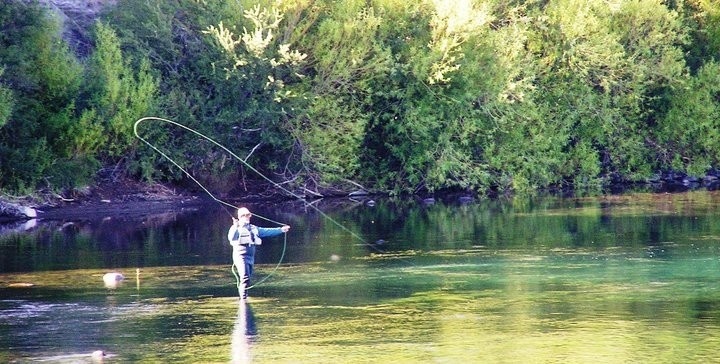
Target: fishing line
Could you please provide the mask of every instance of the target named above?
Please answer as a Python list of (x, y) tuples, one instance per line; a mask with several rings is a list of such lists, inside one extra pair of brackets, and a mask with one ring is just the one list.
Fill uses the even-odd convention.
[[(158, 117), (144, 117), (137, 120), (134, 125), (134, 133), (136, 137), (174, 165), (196, 184), (215, 201), (222, 205), (231, 207), (234, 209), (237, 207), (218, 198), (211, 192), (199, 181), (195, 178), (185, 169), (164, 152), (139, 135), (138, 128), (139, 124), (145, 121), (154, 120), (170, 124), (179, 127), (196, 135), (210, 142), (223, 150), (240, 162), (247, 168), (277, 188), (303, 202), (317, 212), (326, 219), (366, 245), (379, 252), (384, 252), (341, 224), (318, 208), (312, 204), (308, 203), (304, 197), (298, 195), (267, 177), (233, 152), (221, 144), (204, 134), (191, 128), (172, 120)], [(261, 280), (249, 287), (249, 289), (263, 282), (278, 269), (281, 264), (285, 254), (287, 245), (287, 233), (285, 233), (283, 248), (280, 259), (273, 270)], [(234, 264), (231, 268), (239, 286), (239, 278), (236, 272), (237, 268)], [(254, 215), (268, 221), (280, 225), (284, 224), (259, 215)]]
[[(164, 152), (139, 135), (138, 128), (139, 124), (145, 121), (151, 120), (155, 120), (174, 125), (193, 133), (207, 140), (225, 151), (245, 165), (248, 168), (275, 185), (278, 185), (258, 171), (230, 150), (207, 136), (195, 130), (184, 125), (171, 120), (157, 117), (143, 117), (135, 122), (133, 130), (136, 137), (174, 165), (201, 188), (206, 193), (215, 201), (223, 205), (225, 212), (234, 218), (233, 214), (229, 212), (225, 206), (231, 207), (234, 209), (238, 207), (218, 198), (184, 168)], [(287, 246), (287, 233), (284, 233), (283, 248), (278, 262), (268, 275), (246, 288), (250, 289), (262, 283), (275, 273), (283, 261)], [(240, 278), (236, 272), (237, 268), (233, 262), (231, 270), (236, 279), (236, 285), (240, 291)], [(255, 216), (272, 223), (280, 225), (286, 225), (260, 215), (254, 214)]]

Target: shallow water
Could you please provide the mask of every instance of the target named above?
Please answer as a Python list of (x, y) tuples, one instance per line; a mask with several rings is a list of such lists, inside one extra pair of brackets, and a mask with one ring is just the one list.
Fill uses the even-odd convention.
[[(0, 241), (6, 273), (0, 274), (0, 362), (91, 362), (92, 351), (105, 350), (105, 362), (370, 363), (386, 362), (601, 363), (703, 363), (720, 361), (720, 211), (712, 191), (669, 195), (635, 195), (580, 199), (541, 198), (530, 200), (394, 205), (353, 205), (324, 209), (342, 228), (317, 213), (289, 213), (287, 208), (256, 210), (293, 226), (285, 248), (282, 238), (264, 242), (256, 281), (268, 277), (252, 290), (249, 305), (240, 305), (228, 264), (229, 250), (221, 241), (224, 234), (223, 211), (205, 211), (175, 216), (165, 223), (128, 222), (115, 233), (75, 222), (77, 234), (69, 234), (61, 224)], [(122, 271), (127, 278), (116, 288), (104, 288), (101, 275), (111, 270)], [(8, 253), (22, 252), (20, 261), (32, 263), (32, 269), (23, 269)]]

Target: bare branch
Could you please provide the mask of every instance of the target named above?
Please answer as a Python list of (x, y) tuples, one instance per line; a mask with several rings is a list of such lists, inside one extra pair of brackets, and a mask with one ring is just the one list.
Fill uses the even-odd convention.
[(249, 153), (245, 158), (243, 161), (246, 162), (254, 152), (256, 150), (262, 145), (262, 142), (260, 142), (254, 147), (252, 149)]
[(357, 187), (362, 190), (367, 191), (367, 189), (365, 187), (358, 183), (354, 181), (347, 179), (343, 179), (344, 181)]

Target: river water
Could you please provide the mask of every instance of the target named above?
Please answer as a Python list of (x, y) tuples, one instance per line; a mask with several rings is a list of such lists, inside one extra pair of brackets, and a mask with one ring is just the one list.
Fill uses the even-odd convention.
[[(0, 238), (0, 363), (91, 363), (93, 351), (103, 350), (105, 363), (421, 363), (703, 363), (720, 362), (720, 193), (709, 190), (670, 194), (633, 194), (580, 198), (545, 197), (485, 200), (453, 199), (430, 201), (321, 201), (305, 209), (298, 203), (251, 207), (256, 225), (275, 226), (275, 221), (292, 225), (288, 235), (265, 239), (257, 257), (255, 283), (248, 304), (239, 304), (226, 236), (231, 213), (216, 203), (138, 217), (101, 217), (71, 221), (40, 221), (26, 232), (6, 232)], [(115, 287), (105, 287), (102, 277), (107, 272), (121, 272), (126, 278)]]

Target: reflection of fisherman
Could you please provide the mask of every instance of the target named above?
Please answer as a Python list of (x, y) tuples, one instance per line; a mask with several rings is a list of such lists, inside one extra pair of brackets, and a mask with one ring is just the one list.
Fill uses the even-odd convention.
[(237, 315), (232, 335), (231, 342), (231, 363), (235, 364), (244, 363), (252, 363), (251, 345), (257, 335), (255, 324), (254, 316), (249, 305), (245, 304), (239, 304)]
[(228, 239), (233, 248), (233, 264), (238, 273), (239, 277), (238, 288), (241, 300), (247, 298), (247, 290), (253, 271), (256, 246), (262, 243), (261, 238), (274, 236), (288, 231), (291, 227), (287, 225), (276, 228), (263, 228), (250, 224), (251, 212), (245, 207), (238, 208), (238, 219), (233, 219), (233, 223), (228, 232)]

